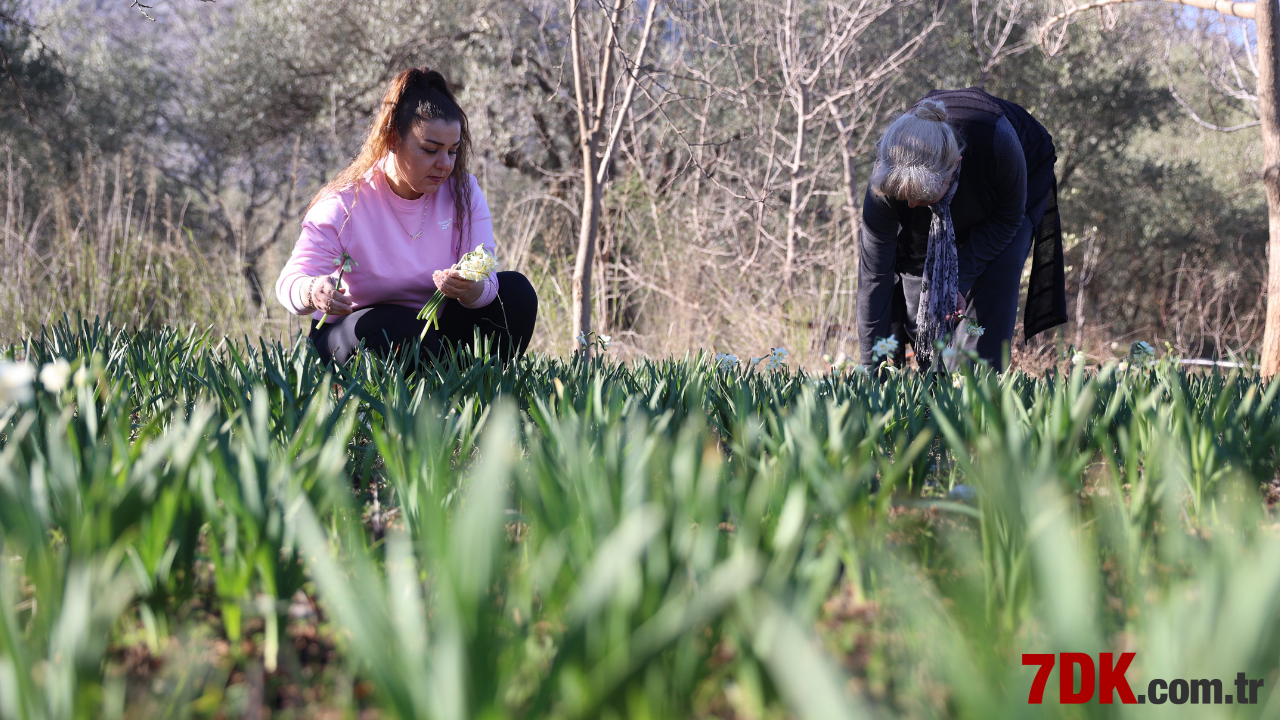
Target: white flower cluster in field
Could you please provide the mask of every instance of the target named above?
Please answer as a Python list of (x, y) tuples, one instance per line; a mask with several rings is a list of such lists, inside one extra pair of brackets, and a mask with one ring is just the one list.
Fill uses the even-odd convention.
[(899, 343), (895, 336), (891, 335), (889, 337), (877, 339), (873, 345), (872, 349), (873, 357), (877, 360), (886, 357), (891, 356), (898, 351)]
[(739, 364), (739, 360), (736, 355), (728, 353), (717, 353), (714, 358), (715, 365), (719, 370), (728, 371), (736, 369)]
[(612, 339), (610, 335), (597, 335), (592, 331), (580, 332), (575, 338), (581, 349), (586, 349), (592, 346), (597, 346), (602, 350), (607, 350), (611, 345)]
[(785, 362), (788, 352), (785, 348), (780, 347), (778, 348), (772, 348), (766, 364), (765, 370), (770, 371), (781, 370), (786, 368)]
[[(71, 363), (63, 358), (58, 358), (41, 366), (38, 374), (33, 364), (27, 361), (0, 361), (0, 407), (6, 407), (13, 404), (23, 404), (34, 400), (34, 383), (37, 378), (48, 393), (57, 395), (67, 388), (69, 382), (72, 378)], [(74, 373), (74, 380), (77, 387), (85, 385), (89, 378), (88, 371), (83, 366)]]
[(499, 262), (495, 255), (489, 253), (483, 245), (478, 245), (474, 250), (464, 255), (455, 266), (463, 278), (472, 281), (480, 281), (486, 279), (499, 268)]
[(972, 319), (967, 319), (965, 326), (966, 333), (972, 336), (979, 337), (985, 334), (985, 328)]

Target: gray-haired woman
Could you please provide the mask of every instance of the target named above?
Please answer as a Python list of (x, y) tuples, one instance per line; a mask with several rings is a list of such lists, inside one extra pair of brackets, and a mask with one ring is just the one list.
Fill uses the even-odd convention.
[(976, 353), (999, 370), (1014, 330), (1021, 277), (1028, 253), (1035, 248), (1023, 329), (1026, 338), (1067, 321), (1063, 260), (1053, 167), (1056, 156), (1051, 136), (1024, 108), (975, 88), (931, 92), (889, 127), (881, 140), (863, 208), (858, 299), (858, 322), (863, 365), (874, 364), (873, 346), (879, 338), (897, 337), (899, 366), (909, 342), (922, 369), (934, 366), (937, 343)]

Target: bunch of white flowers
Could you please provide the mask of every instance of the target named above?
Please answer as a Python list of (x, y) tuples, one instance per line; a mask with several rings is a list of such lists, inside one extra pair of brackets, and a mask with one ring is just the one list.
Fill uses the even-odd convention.
[(11, 362), (5, 361), (0, 363), (0, 406), (6, 406), (16, 403), (25, 403), (31, 401), (34, 395), (32, 385), (36, 375), (35, 370), (31, 363), (24, 361)]
[(483, 245), (478, 245), (476, 249), (464, 255), (454, 267), (466, 279), (473, 281), (480, 281), (486, 279), (499, 268), (499, 262), (495, 255), (489, 253)]
[(985, 328), (972, 319), (966, 319), (965, 328), (966, 333), (977, 338), (985, 334)]
[(70, 364), (66, 359), (58, 358), (52, 362), (47, 363), (43, 366), (39, 374), (39, 379), (47, 391), (52, 394), (58, 394), (65, 389), (70, 378), (71, 368)]
[[(450, 269), (458, 271), (464, 279), (477, 282), (485, 280), (498, 269), (499, 265), (497, 258), (482, 245), (478, 245), (474, 250), (465, 254)], [(420, 338), (425, 338), (427, 331), (434, 327), (438, 328), (438, 311), (447, 298), (437, 289), (430, 300), (418, 315), (418, 319), (423, 319), (427, 321)]]
[(889, 337), (876, 340), (872, 348), (873, 357), (877, 360), (894, 355), (898, 351), (899, 344), (895, 336), (891, 335)]
[(737, 356), (727, 353), (717, 353), (713, 359), (717, 369), (726, 371), (736, 369), (739, 363)]

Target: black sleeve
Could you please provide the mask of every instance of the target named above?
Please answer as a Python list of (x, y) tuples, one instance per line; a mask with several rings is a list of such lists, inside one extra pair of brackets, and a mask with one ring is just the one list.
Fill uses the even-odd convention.
[(870, 368), (872, 362), (871, 349), (875, 339), (889, 336), (892, 320), (891, 304), (894, 283), (899, 220), (897, 214), (885, 199), (868, 190), (864, 199), (862, 228), (860, 236), (857, 319), (862, 364)]
[(993, 145), (996, 162), (994, 181), (996, 188), (996, 202), (992, 214), (971, 228), (968, 243), (958, 251), (960, 292), (966, 295), (991, 260), (1007, 247), (1022, 223), (1027, 201), (1027, 172), (1025, 155), (1013, 127), (1005, 117), (997, 125)]

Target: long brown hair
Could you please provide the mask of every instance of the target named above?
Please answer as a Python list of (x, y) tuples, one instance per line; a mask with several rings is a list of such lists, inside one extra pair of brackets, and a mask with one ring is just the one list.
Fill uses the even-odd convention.
[(328, 196), (354, 186), (358, 190), (360, 181), (366, 173), (386, 157), (392, 147), (392, 138), (397, 136), (403, 141), (416, 123), (440, 120), (459, 123), (461, 133), (454, 166), (450, 176), (455, 208), (455, 226), (459, 228), (459, 244), (455, 246), (455, 253), (460, 253), (461, 245), (470, 234), (471, 185), (467, 166), (471, 150), (471, 140), (467, 115), (460, 106), (446, 78), (440, 72), (425, 67), (405, 69), (397, 74), (387, 89), (359, 155), (312, 198), (309, 208)]

